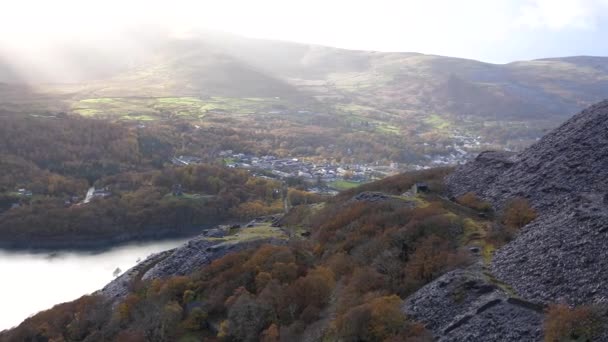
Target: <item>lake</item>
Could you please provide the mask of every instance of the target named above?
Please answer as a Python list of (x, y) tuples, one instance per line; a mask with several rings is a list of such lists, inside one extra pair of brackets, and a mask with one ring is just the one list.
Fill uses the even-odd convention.
[(100, 289), (114, 278), (113, 272), (119, 267), (123, 272), (136, 265), (138, 259), (143, 260), (150, 254), (173, 248), (185, 242), (187, 238), (126, 244), (102, 251), (91, 252), (73, 251), (46, 252), (14, 251), (0, 250), (0, 275), (2, 279), (0, 287), (0, 302), (3, 306), (0, 310), (0, 331), (17, 325), (30, 316), (40, 311), (48, 309), (57, 304), (73, 300)]

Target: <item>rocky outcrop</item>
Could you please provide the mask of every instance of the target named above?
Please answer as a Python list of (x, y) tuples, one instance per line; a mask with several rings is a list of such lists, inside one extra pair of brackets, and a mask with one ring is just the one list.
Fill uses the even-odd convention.
[(518, 155), (509, 155), (502, 153), (482, 153), (477, 159), (456, 169), (446, 180), (448, 192), (454, 197), (472, 190), (499, 209), (509, 199), (520, 196), (528, 198), (538, 213), (538, 218), (522, 229), (516, 239), (496, 252), (491, 265), (491, 272), (501, 280), (511, 285), (519, 295), (529, 301), (542, 303), (564, 301), (571, 304), (594, 303), (604, 303), (608, 301), (608, 289), (605, 285), (608, 281), (608, 242), (608, 101), (604, 101), (581, 112)]
[(446, 181), (451, 196), (459, 196), (469, 192), (474, 192), (478, 194), (482, 194), (486, 190), (487, 184), (492, 184), (497, 181), (497, 177), (514, 165), (514, 161), (517, 155), (511, 152), (486, 151), (479, 154), (473, 161), (460, 166), (456, 171), (447, 176)]
[(172, 276), (189, 274), (214, 260), (222, 257), (229, 253), (236, 252), (251, 248), (255, 248), (265, 243), (276, 244), (281, 244), (285, 241), (274, 239), (259, 239), (235, 243), (227, 243), (207, 240), (205, 236), (201, 236), (191, 240), (182, 246), (176, 249), (167, 257), (162, 259), (142, 275), (142, 280), (150, 280)]
[(499, 286), (493, 283), (490, 277), (476, 270), (456, 270), (442, 276), (419, 290), (405, 301), (404, 311), (407, 315), (424, 324), (432, 332), (438, 341), (542, 341), (542, 307), (511, 297)]
[(117, 302), (125, 298), (128, 294), (135, 279), (141, 279), (141, 276), (151, 267), (171, 254), (176, 249), (173, 249), (150, 255), (144, 260), (140, 262), (135, 266), (125, 272), (109, 283), (102, 289), (98, 293), (107, 299), (112, 302)]
[(376, 192), (366, 191), (358, 194), (352, 198), (352, 201), (357, 202), (371, 202), (369, 203), (386, 201), (390, 199), (390, 196), (387, 195), (381, 192)]
[[(145, 281), (174, 276), (190, 274), (213, 261), (231, 253), (257, 247), (263, 244), (286, 244), (285, 240), (273, 237), (251, 236), (244, 240), (232, 239), (226, 237), (230, 227), (226, 226), (220, 226), (208, 230), (179, 247), (150, 256), (115, 279), (98, 292), (113, 303), (117, 303), (127, 295), (134, 282), (141, 280)], [(271, 220), (258, 219), (247, 226), (254, 226), (259, 223), (266, 224), (272, 224)], [(238, 228), (242, 231), (249, 228)], [(232, 227), (241, 227), (237, 225)]]
[(598, 303), (608, 303), (608, 247), (608, 217), (606, 207), (599, 198), (596, 203), (589, 203), (590, 208), (584, 205), (561, 212), (555, 211), (545, 214), (522, 230), (516, 240), (508, 244), (496, 252), (490, 269), (495, 276), (512, 285), (520, 295), (530, 300), (541, 302), (565, 301), (571, 304)]
[(571, 201), (577, 198), (571, 194), (589, 193), (608, 194), (608, 101), (604, 101), (589, 108), (576, 115), (520, 154), (516, 155), (494, 152), (481, 153), (475, 160), (460, 167), (446, 179), (448, 190), (452, 195), (457, 196), (469, 191), (473, 191), (498, 206), (511, 197), (522, 196), (529, 198), (536, 208), (545, 210), (564, 205), (564, 199)]

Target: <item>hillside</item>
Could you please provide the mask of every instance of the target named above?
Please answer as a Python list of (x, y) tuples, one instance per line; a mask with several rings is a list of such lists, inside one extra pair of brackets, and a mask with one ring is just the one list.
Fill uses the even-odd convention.
[(194, 165), (178, 167), (170, 162), (175, 153), (173, 143), (179, 140), (178, 128), (172, 127), (158, 131), (134, 129), (115, 123), (63, 114), (64, 115), (12, 116), (0, 117), (0, 245), (4, 248), (96, 248), (130, 240), (145, 239), (192, 234), (201, 228), (226, 220), (237, 220), (282, 211), (281, 184), (278, 180), (255, 178), (246, 170), (228, 169), (211, 157)]
[(570, 304), (602, 303), (608, 294), (604, 286), (606, 265), (607, 213), (605, 208), (608, 189), (606, 182), (606, 166), (608, 162), (608, 138), (607, 134), (608, 102), (604, 101), (581, 112), (523, 152), (509, 157), (485, 155), (458, 170), (450, 176), (448, 184), (452, 193), (458, 196), (470, 190), (498, 206), (515, 196), (526, 196), (539, 213), (539, 217), (524, 229), (517, 239), (498, 252), (492, 264), (493, 272), (503, 280), (513, 285), (514, 289), (523, 297), (533, 301), (542, 302), (562, 300)]
[(354, 102), (368, 102), (388, 111), (412, 110), (428, 114), (453, 115), (457, 117), (480, 116), (487, 120), (522, 118), (534, 119), (563, 118), (570, 114), (602, 99), (608, 90), (608, 59), (603, 57), (572, 57), (516, 62), (503, 65), (492, 64), (471, 60), (414, 53), (390, 53), (367, 51), (351, 51), (318, 46), (309, 46), (290, 43), (246, 39), (223, 35), (221, 40), (216, 38), (213, 43), (231, 55), (281, 78), (294, 82), (321, 81), (317, 86), (306, 88), (323, 94), (326, 90), (333, 95), (344, 95)]
[(468, 164), (452, 169), (436, 169), (401, 174), (351, 189), (318, 203), (294, 206), (286, 215), (255, 219), (245, 227), (224, 225), (205, 233), (174, 250), (154, 255), (94, 294), (35, 315), (16, 328), (0, 334), (0, 340), (68, 337), (74, 340), (193, 340), (280, 341), (338, 340), (401, 341), (542, 341), (604, 341), (608, 336), (605, 299), (606, 239), (605, 178), (608, 102), (602, 102), (583, 111), (521, 153), (485, 152)]
[[(345, 50), (327, 47), (251, 39), (224, 34), (203, 32), (189, 38), (144, 37), (132, 48), (107, 46), (102, 41), (94, 50), (87, 44), (70, 46), (64, 61), (66, 71), (30, 72), (41, 68), (30, 65), (20, 65), (10, 56), (3, 56), (7, 72), (0, 73), (0, 82), (10, 82), (0, 92), (0, 111), (25, 114), (60, 111), (119, 121), (165, 121), (177, 118), (187, 120), (199, 126), (237, 129), (240, 134), (254, 134), (257, 141), (294, 139), (307, 141), (305, 151), (297, 151), (304, 145), (287, 143), (286, 153), (291, 156), (324, 159), (348, 158), (358, 162), (393, 161), (415, 166), (432, 166), (463, 161), (473, 154), (489, 148), (520, 150), (531, 144), (547, 129), (555, 127), (572, 113), (602, 99), (608, 91), (608, 59), (600, 57), (574, 57), (517, 62), (503, 65), (490, 64), (477, 61), (415, 53), (393, 53)], [(20, 79), (31, 82), (27, 92), (12, 89)], [(97, 56), (91, 63), (78, 63), (79, 56), (91, 54)], [(282, 149), (278, 141), (270, 147), (271, 152)], [(55, 74), (66, 75), (51, 83)]]
[[(401, 313), (401, 299), (448, 270), (471, 262), (461, 242), (470, 227), (486, 223), (464, 208), (451, 205), (435, 195), (441, 188), (441, 180), (449, 170), (440, 169), (396, 176), (369, 185), (364, 189), (354, 189), (324, 203), (297, 206), (286, 216), (255, 219), (245, 226), (221, 226), (205, 232), (177, 249), (153, 255), (109, 284), (98, 292), (31, 317), (15, 329), (0, 333), (0, 340), (54, 339), (60, 336), (82, 341), (108, 340), (127, 341), (156, 340), (280, 340), (318, 340), (322, 338), (354, 340), (383, 340), (388, 339), (429, 341), (430, 333), (422, 326)], [(424, 179), (431, 186), (428, 193), (402, 193)]]

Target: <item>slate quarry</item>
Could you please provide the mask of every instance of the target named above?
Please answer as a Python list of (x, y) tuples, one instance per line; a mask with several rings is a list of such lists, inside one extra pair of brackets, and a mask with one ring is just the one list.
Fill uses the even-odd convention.
[[(521, 153), (490, 151), (480, 153), (475, 160), (456, 168), (446, 179), (447, 196), (456, 197), (471, 192), (490, 203), (499, 214), (507, 201), (517, 197), (527, 198), (538, 214), (536, 219), (521, 229), (515, 239), (495, 252), (490, 264), (484, 268), (479, 265), (463, 270), (452, 271), (428, 284), (407, 299), (404, 306), (406, 314), (424, 323), (439, 341), (542, 341), (543, 310), (549, 303), (584, 304), (608, 304), (608, 193), (608, 101), (603, 101), (579, 113)], [(599, 340), (608, 340), (605, 333)]]
[(453, 197), (471, 191), (490, 202), (499, 210), (505, 202), (514, 197), (526, 197), (538, 213), (538, 218), (522, 229), (516, 239), (496, 252), (490, 269), (496, 277), (512, 286), (520, 296), (528, 300), (540, 302), (564, 302), (575, 305), (608, 301), (608, 238), (608, 101), (603, 101), (579, 113), (520, 154), (509, 154), (494, 152), (481, 153), (474, 161), (458, 168), (447, 179), (448, 190)]

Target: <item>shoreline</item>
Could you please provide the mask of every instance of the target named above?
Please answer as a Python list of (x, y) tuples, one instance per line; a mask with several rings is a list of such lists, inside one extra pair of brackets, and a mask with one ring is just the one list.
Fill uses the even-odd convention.
[(148, 232), (132, 233), (125, 233), (113, 236), (100, 236), (74, 237), (70, 236), (46, 238), (20, 238), (12, 240), (0, 239), (0, 249), (7, 251), (21, 252), (26, 251), (38, 253), (75, 251), (80, 252), (102, 252), (117, 247), (134, 243), (143, 243), (160, 240), (166, 240), (195, 237), (203, 232), (219, 225), (244, 224), (241, 222), (227, 220), (194, 227), (183, 228), (178, 230), (168, 228), (153, 230)]

